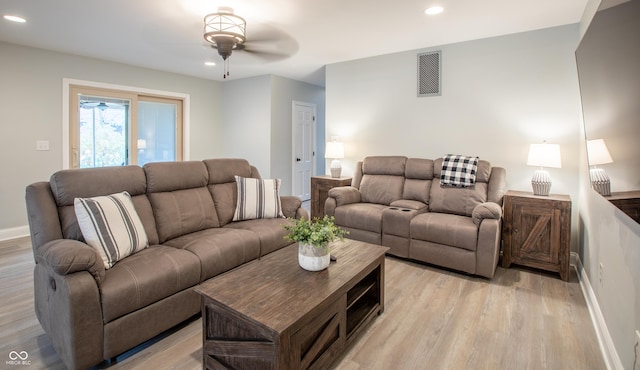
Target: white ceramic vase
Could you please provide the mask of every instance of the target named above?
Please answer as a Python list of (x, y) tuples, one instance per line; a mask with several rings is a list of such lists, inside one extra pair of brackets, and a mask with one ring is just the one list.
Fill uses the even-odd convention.
[(299, 265), (304, 269), (310, 271), (320, 271), (328, 267), (330, 263), (330, 254), (328, 250), (324, 248), (320, 247), (314, 247), (313, 245), (304, 243), (299, 243), (299, 250), (298, 257)]

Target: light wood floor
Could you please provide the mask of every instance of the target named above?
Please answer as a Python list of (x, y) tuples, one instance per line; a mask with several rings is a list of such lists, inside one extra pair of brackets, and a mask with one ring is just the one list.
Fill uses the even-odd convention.
[[(494, 279), (486, 280), (394, 258), (386, 258), (386, 309), (334, 365), (334, 369), (605, 369), (604, 364), (585, 302), (574, 270), (570, 282), (563, 282), (554, 275), (517, 268), (504, 269), (499, 267)], [(32, 274), (34, 265), (29, 238), (0, 243), (0, 369), (65, 369), (36, 319), (33, 308), (33, 289)], [(110, 368), (115, 369), (201, 369), (201, 319), (195, 318), (170, 332), (120, 357)], [(11, 351), (27, 351), (31, 366), (4, 366)]]

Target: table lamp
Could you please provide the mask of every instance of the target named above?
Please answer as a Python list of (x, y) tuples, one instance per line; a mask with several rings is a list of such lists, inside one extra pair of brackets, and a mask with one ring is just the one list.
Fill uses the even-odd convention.
[(541, 167), (534, 174), (531, 181), (534, 195), (548, 196), (549, 194), (552, 182), (549, 173), (543, 167), (561, 168), (561, 163), (560, 146), (557, 144), (548, 144), (544, 142), (541, 144), (531, 144), (528, 157), (527, 165)]
[(326, 143), (325, 158), (333, 159), (330, 166), (331, 178), (339, 178), (341, 175), (341, 164), (339, 160), (344, 158), (344, 147), (343, 143), (336, 140)]
[(594, 166), (590, 170), (590, 178), (593, 189), (603, 196), (607, 196), (611, 195), (610, 180), (604, 169), (598, 168), (595, 166), (602, 164), (612, 163), (613, 160), (603, 139), (596, 139), (592, 140), (588, 140), (587, 143), (588, 161), (590, 166)]

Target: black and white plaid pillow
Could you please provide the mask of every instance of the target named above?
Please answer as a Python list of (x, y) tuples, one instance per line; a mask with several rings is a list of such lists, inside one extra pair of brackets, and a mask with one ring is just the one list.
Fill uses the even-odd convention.
[(474, 185), (475, 183), (478, 162), (479, 158), (466, 156), (448, 154), (443, 159), (441, 173), (441, 185), (459, 187), (469, 187)]

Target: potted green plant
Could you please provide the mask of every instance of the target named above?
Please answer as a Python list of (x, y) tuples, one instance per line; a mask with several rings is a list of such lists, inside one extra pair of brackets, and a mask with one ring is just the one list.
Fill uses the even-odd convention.
[(330, 217), (326, 215), (322, 218), (315, 218), (311, 220), (305, 218), (297, 219), (291, 219), (289, 224), (283, 226), (289, 233), (284, 237), (288, 240), (299, 243), (299, 263), (302, 268), (311, 271), (317, 271), (327, 268), (330, 262), (330, 243), (338, 240), (342, 240), (348, 232), (335, 225), (333, 216)]

